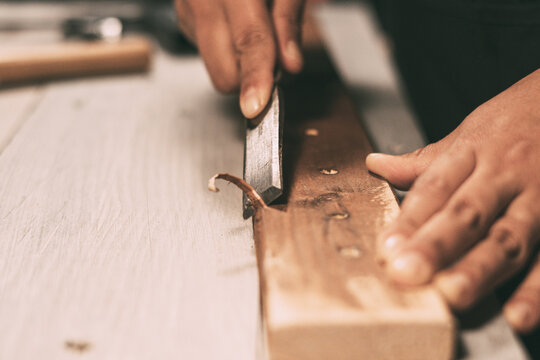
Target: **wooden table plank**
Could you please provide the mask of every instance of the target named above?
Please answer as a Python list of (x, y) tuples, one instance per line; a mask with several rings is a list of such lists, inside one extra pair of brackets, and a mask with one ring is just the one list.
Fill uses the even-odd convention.
[[(221, 97), (213, 90), (201, 61), (196, 58), (173, 58), (158, 52), (151, 75), (126, 76), (57, 82), (46, 88), (41, 102), (0, 156), (0, 320), (0, 359), (60, 359), (79, 358), (81, 352), (89, 359), (253, 359), (258, 349), (258, 282), (250, 222), (242, 221), (240, 193), (235, 189), (224, 187), (222, 196), (214, 196), (206, 191), (206, 180), (219, 169), (241, 173), (243, 148), (242, 130), (235, 99)], [(17, 96), (17, 89), (0, 95), (4, 99)]]
[(4, 89), (0, 88), (0, 153), (9, 143), (14, 137), (20, 128), (36, 108), (40, 101), (42, 96), (42, 88), (33, 86), (29, 87)]

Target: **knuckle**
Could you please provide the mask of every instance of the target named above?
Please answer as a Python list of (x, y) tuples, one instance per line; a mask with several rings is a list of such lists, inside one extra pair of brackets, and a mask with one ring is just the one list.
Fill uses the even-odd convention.
[(426, 153), (428, 153), (432, 145), (427, 145), (427, 146), (419, 148), (412, 152), (407, 154), (408, 157), (415, 157), (417, 158), (422, 156)]
[(497, 244), (501, 248), (506, 259), (520, 263), (524, 263), (526, 251), (526, 242), (522, 235), (520, 230), (518, 230), (521, 225), (518, 222), (510, 220), (494, 226), (491, 232), (490, 236)]
[(231, 68), (211, 66), (207, 65), (207, 66), (214, 88), (220, 92), (226, 94), (234, 92), (238, 90), (239, 84), (238, 73)]
[(443, 238), (437, 238), (433, 240), (424, 238), (420, 239), (416, 238), (413, 242), (419, 240), (420, 240), (420, 243), (411, 243), (408, 250), (414, 251), (422, 255), (429, 265), (436, 270), (438, 270), (446, 266), (450, 262), (450, 258), (447, 256), (447, 252), (446, 250), (448, 247)]
[(236, 34), (234, 38), (234, 42), (236, 49), (239, 53), (243, 53), (261, 45), (269, 42), (270, 38), (269, 34), (260, 28), (258, 27), (251, 26), (243, 29)]
[(234, 81), (221, 77), (212, 80), (214, 85), (215, 89), (222, 93), (228, 94), (233, 92), (237, 90), (238, 88), (238, 83)]
[(444, 266), (452, 260), (448, 256), (447, 248), (449, 248), (443, 238), (436, 238), (426, 242), (426, 245), (423, 251), (428, 259), (433, 263), (437, 265), (437, 268)]
[(409, 230), (414, 230), (419, 228), (422, 224), (422, 223), (417, 217), (410, 214), (404, 214), (399, 220), (398, 224), (399, 224), (401, 228)]
[(437, 174), (433, 174), (428, 172), (421, 176), (420, 176), (415, 187), (420, 188), (425, 192), (434, 193), (443, 193), (448, 192), (452, 190), (448, 181), (443, 177)]
[(462, 198), (457, 201), (452, 205), (450, 210), (452, 214), (460, 219), (468, 228), (472, 229), (476, 229), (480, 226), (482, 218), (482, 211), (480, 210), (480, 206), (473, 201), (466, 198)]
[(436, 151), (436, 149), (439, 145), (438, 141), (437, 143), (432, 143), (425, 146), (417, 149), (414, 151), (410, 153), (406, 154), (406, 156), (416, 158), (429, 157), (433, 155)]
[(514, 143), (506, 153), (505, 158), (506, 162), (510, 164), (522, 163), (532, 155), (530, 154), (534, 154), (534, 148), (535, 144), (527, 139), (520, 139)]

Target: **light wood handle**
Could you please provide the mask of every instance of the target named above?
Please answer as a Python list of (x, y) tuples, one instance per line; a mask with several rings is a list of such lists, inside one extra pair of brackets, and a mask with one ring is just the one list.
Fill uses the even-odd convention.
[(0, 83), (10, 83), (64, 77), (130, 72), (147, 70), (150, 62), (151, 47), (149, 41), (141, 37), (130, 37), (113, 43), (103, 42), (73, 42), (44, 46), (37, 46), (28, 50), (17, 50), (7, 54), (0, 55)]

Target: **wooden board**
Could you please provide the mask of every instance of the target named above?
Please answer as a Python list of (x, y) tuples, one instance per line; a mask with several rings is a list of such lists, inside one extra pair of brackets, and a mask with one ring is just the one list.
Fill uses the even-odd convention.
[(452, 317), (438, 295), (430, 288), (401, 291), (388, 284), (375, 260), (375, 237), (398, 213), (397, 201), (387, 183), (369, 174), (363, 161), (371, 148), (359, 121), (355, 116), (353, 103), (348, 97), (323, 52), (311, 52), (306, 57), (313, 65), (294, 82), (285, 87), (286, 145), (283, 158), (291, 162), (285, 168), (287, 194), (285, 204), (259, 210), (254, 219), (255, 239), (257, 243), (262, 299), (270, 356), (272, 360), (357, 359), (448, 359), (452, 356), (454, 332)]
[[(409, 152), (426, 145), (424, 138), (414, 119), (414, 114), (408, 108), (399, 84), (399, 75), (392, 63), (391, 50), (382, 30), (376, 20), (375, 11), (367, 2), (327, 2), (317, 7), (314, 14), (333, 62), (356, 106), (357, 111), (361, 114), (361, 120), (372, 143), (377, 151), (392, 153)], [(458, 347), (455, 358), (462, 360), (524, 360), (529, 358), (517, 335), (512, 330), (502, 315), (500, 302), (492, 295), (487, 297), (467, 312), (456, 314), (459, 325), (456, 341)]]

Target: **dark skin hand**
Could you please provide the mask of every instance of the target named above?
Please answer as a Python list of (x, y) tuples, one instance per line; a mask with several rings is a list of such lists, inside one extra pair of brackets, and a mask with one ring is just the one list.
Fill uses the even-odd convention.
[(540, 237), (540, 69), (481, 106), (468, 116), (456, 130), (442, 140), (412, 153), (401, 156), (370, 154), (366, 160), (369, 170), (380, 175), (399, 188), (410, 190), (403, 203), (399, 218), (379, 239), (379, 252), (388, 275), (395, 282), (402, 285), (421, 285), (432, 281), (452, 308), (460, 310), (470, 306), (491, 290), (532, 261), (532, 266), (526, 278), (504, 307), (504, 314), (511, 325), (520, 332), (529, 332), (540, 324), (540, 259), (537, 248)]
[[(432, 282), (454, 310), (465, 309), (531, 262), (529, 274), (505, 306), (504, 312), (510, 324), (519, 332), (528, 332), (540, 324), (540, 260), (537, 249), (540, 231), (540, 69), (478, 108), (466, 118), (458, 128), (442, 140), (410, 154), (398, 156), (371, 153), (366, 160), (369, 170), (380, 175), (400, 189), (410, 189), (397, 220), (379, 239), (379, 254), (390, 278), (400, 285), (420, 285)], [(300, 33), (304, 0), (175, 0), (181, 29), (198, 47), (215, 87), (222, 92), (240, 91), (240, 107), (246, 117), (253, 118), (264, 108), (271, 94), (276, 66), (295, 74), (301, 70)]]
[(275, 68), (279, 67), (291, 73), (297, 73), (301, 70), (303, 61), (300, 46), (301, 19), (305, 0), (176, 0), (175, 4), (179, 18), (179, 24), (184, 33), (197, 45), (215, 87), (220, 91), (226, 93), (240, 90), (240, 108), (246, 117), (253, 118), (263, 110), (269, 100), (274, 82)]

